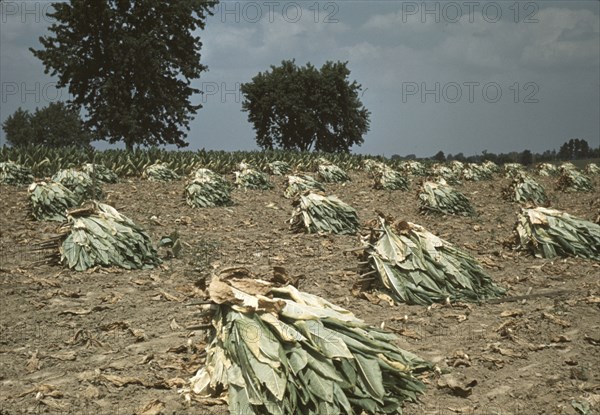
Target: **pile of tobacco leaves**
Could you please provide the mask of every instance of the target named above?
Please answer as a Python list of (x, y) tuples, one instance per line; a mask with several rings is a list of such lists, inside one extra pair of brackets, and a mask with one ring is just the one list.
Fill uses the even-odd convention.
[(59, 171), (52, 177), (52, 181), (59, 183), (73, 192), (76, 196), (80, 203), (88, 199), (96, 200), (101, 199), (103, 194), (100, 180), (94, 180), (88, 173), (75, 169), (64, 169)]
[(404, 175), (388, 166), (384, 165), (381, 169), (377, 169), (373, 172), (374, 180), (374, 189), (395, 190), (408, 190), (409, 185), (408, 180)]
[(9, 161), (5, 162), (0, 162), (0, 184), (13, 185), (28, 185), (33, 182), (34, 178), (30, 169), (23, 166), (19, 164)]
[(409, 160), (401, 163), (400, 168), (407, 174), (415, 176), (426, 176), (428, 173), (426, 167), (422, 162), (414, 160)]
[(560, 190), (570, 192), (589, 192), (593, 190), (593, 185), (591, 179), (575, 169), (566, 169), (561, 167), (561, 172), (560, 176), (558, 180), (557, 187)]
[(210, 314), (211, 329), (206, 354), (206, 363), (190, 380), (190, 386), (180, 391), (190, 400), (214, 402), (215, 398), (225, 398), (232, 414), (262, 414), (283, 415), (296, 414), (319, 415), (326, 414), (401, 413), (404, 401), (415, 401), (424, 390), (424, 383), (415, 375), (432, 369), (432, 365), (395, 345), (396, 336), (381, 329), (369, 326), (348, 311), (320, 297), (303, 292), (291, 285), (284, 286), (258, 278), (242, 267), (225, 270), (213, 277), (208, 289), (209, 299), (212, 305), (204, 307)]
[(227, 206), (233, 204), (231, 197), (231, 186), (224, 178), (208, 169), (200, 169), (195, 172), (194, 177), (186, 186), (185, 191), (185, 195), (186, 201), (190, 206), (199, 208), (208, 207)]
[(300, 195), (294, 202), (295, 209), (290, 220), (291, 229), (296, 232), (317, 233), (350, 234), (355, 234), (358, 230), (360, 225), (357, 213), (355, 209), (343, 202), (335, 196), (326, 196), (310, 192), (308, 194)]
[(432, 213), (451, 214), (465, 216), (472, 216), (476, 215), (475, 210), (465, 195), (457, 191), (452, 187), (447, 185), (444, 179), (440, 179), (437, 183), (428, 181), (424, 182), (418, 195), (420, 206), (420, 212), (425, 214)]
[(535, 208), (522, 208), (515, 227), (516, 247), (528, 251), (537, 257), (542, 258), (567, 257), (572, 256), (600, 260), (600, 225), (570, 215), (558, 210), (541, 207)]
[(65, 221), (67, 214), (67, 210), (74, 208), (80, 205), (81, 201), (79, 196), (61, 184), (56, 182), (47, 182), (42, 181), (32, 183), (28, 189), (28, 197), (31, 214), (36, 220), (43, 221)]
[(594, 163), (589, 163), (588, 165), (587, 163), (585, 170), (586, 174), (591, 175), (600, 175), (600, 166)]
[(128, 269), (147, 269), (157, 265), (160, 261), (148, 235), (137, 225), (132, 220), (121, 214), (111, 206), (94, 201), (90, 201), (80, 208), (70, 210), (67, 215), (67, 222), (61, 226), (57, 235), (37, 246), (39, 250), (51, 250), (49, 258), (77, 271), (83, 271), (96, 266), (116, 266)]
[(115, 183), (118, 181), (118, 177), (111, 169), (101, 164), (97, 164), (87, 163), (82, 166), (82, 170), (94, 179), (99, 181), (103, 183)]
[(461, 172), (461, 176), (464, 180), (469, 181), (475, 181), (490, 180), (493, 175), (493, 170), (489, 169), (483, 165), (475, 163), (467, 163)]
[(537, 165), (537, 169), (538, 175), (542, 176), (547, 177), (553, 176), (558, 174), (558, 168), (556, 165), (549, 163), (541, 163)]
[(530, 176), (524, 173), (517, 173), (513, 178), (510, 185), (503, 191), (504, 197), (508, 200), (521, 203), (533, 204), (537, 206), (548, 206), (550, 201), (543, 187)]
[(268, 163), (268, 168), (271, 174), (281, 176), (285, 175), (291, 172), (291, 168), (290, 164), (284, 161), (275, 161)]
[(300, 175), (294, 176), (290, 175), (288, 178), (288, 185), (283, 193), (286, 198), (294, 198), (308, 191), (319, 191), (324, 192), (325, 190), (324, 185), (312, 177), (308, 175)]
[(179, 179), (179, 175), (174, 171), (168, 167), (167, 163), (160, 163), (160, 162), (151, 165), (145, 168), (143, 172), (142, 177), (147, 179), (151, 181), (155, 181), (166, 182), (175, 180)]
[(320, 158), (319, 161), (318, 170), (318, 174), (322, 181), (326, 183), (340, 183), (350, 181), (350, 177), (346, 172), (336, 165), (325, 159)]
[(242, 162), (238, 167), (238, 171), (235, 171), (235, 184), (239, 187), (247, 189), (256, 190), (270, 190), (273, 186), (269, 180), (269, 177), (265, 174), (252, 167), (247, 164)]
[(372, 273), (376, 274), (380, 283), (398, 303), (427, 305), (433, 303), (462, 301), (467, 302), (477, 302), (502, 296), (505, 290), (495, 285), (479, 263), (471, 255), (429, 232), (419, 225), (403, 221), (393, 223), (392, 219), (386, 219), (380, 216), (372, 225), (371, 233), (364, 238), (365, 250), (365, 259), (369, 264)]
[(431, 172), (433, 176), (436, 180), (443, 179), (449, 184), (454, 185), (461, 184), (460, 178), (460, 173), (457, 173), (451, 168), (442, 164), (435, 164), (432, 168)]
[(510, 178), (517, 174), (521, 172), (525, 172), (525, 166), (519, 163), (507, 163), (505, 164), (504, 165), (504, 170), (505, 176), (506, 178)]

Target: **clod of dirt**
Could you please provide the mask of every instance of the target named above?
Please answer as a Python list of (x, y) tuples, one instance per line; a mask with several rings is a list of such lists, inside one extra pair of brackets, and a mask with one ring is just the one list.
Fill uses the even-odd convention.
[(465, 398), (471, 395), (473, 387), (477, 385), (478, 381), (475, 379), (464, 379), (460, 380), (455, 377), (451, 374), (447, 374), (441, 376), (437, 384), (439, 388), (447, 388), (450, 394), (461, 397)]

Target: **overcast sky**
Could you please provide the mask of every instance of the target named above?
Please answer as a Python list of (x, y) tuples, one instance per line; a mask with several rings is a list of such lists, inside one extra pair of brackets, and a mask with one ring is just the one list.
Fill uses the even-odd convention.
[[(581, 1), (412, 2), (404, 1), (265, 1), (223, 1), (208, 20), (205, 31), (200, 33), (203, 43), (202, 62), (210, 68), (194, 85), (206, 92), (193, 100), (204, 105), (192, 123), (189, 135), (190, 149), (247, 150), (256, 149), (253, 129), (241, 107), (240, 84), (286, 59), (295, 59), (297, 64), (312, 63), (318, 67), (328, 60), (348, 61), (352, 79), (363, 85), (362, 103), (371, 111), (371, 128), (362, 146), (354, 148), (355, 153), (431, 156), (440, 149), (446, 153), (478, 154), (485, 150), (497, 152), (556, 149), (569, 138), (584, 138), (593, 146), (600, 146), (600, 4), (599, 0)], [(3, 2), (0, 24), (0, 80), (2, 88), (0, 122), (4, 120), (20, 106), (32, 110), (69, 97), (65, 91), (57, 91), (53, 79), (44, 74), (42, 64), (27, 49), (39, 46), (38, 37), (44, 34), (51, 21), (42, 15), (49, 7), (47, 2)], [(3, 130), (0, 134), (0, 145), (6, 143)]]

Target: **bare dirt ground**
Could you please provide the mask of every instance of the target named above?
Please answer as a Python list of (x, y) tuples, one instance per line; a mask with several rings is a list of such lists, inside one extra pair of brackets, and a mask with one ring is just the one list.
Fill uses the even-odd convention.
[[(590, 413), (600, 413), (600, 263), (581, 259), (542, 260), (511, 250), (502, 244), (511, 237), (518, 205), (501, 200), (501, 189), (509, 182), (505, 178), (456, 186), (470, 198), (480, 214), (477, 218), (419, 216), (416, 197), (417, 179), (409, 192), (372, 190), (367, 174), (354, 172), (352, 184), (327, 186), (328, 191), (355, 207), (364, 222), (375, 218), (378, 211), (414, 222), (473, 253), (497, 283), (508, 289), (508, 296), (531, 295), (525, 300), (496, 303), (429, 307), (379, 304), (352, 295), (359, 259), (349, 250), (360, 246), (358, 237), (291, 234), (286, 223), (291, 213), (291, 202), (283, 197), (284, 178), (272, 177), (276, 187), (271, 191), (233, 191), (235, 205), (228, 208), (192, 209), (182, 199), (184, 180), (163, 185), (135, 179), (104, 187), (108, 202), (148, 230), (154, 241), (176, 229), (185, 245), (182, 258), (166, 259), (161, 267), (146, 272), (102, 268), (80, 273), (53, 266), (29, 266), (37, 257), (29, 251), (32, 244), (52, 234), (57, 224), (31, 221), (27, 216), (26, 188), (0, 187), (0, 414), (42, 413), (57, 414), (226, 414), (226, 406), (188, 405), (177, 391), (202, 364), (205, 332), (188, 329), (199, 324), (196, 307), (187, 305), (203, 297), (203, 286), (213, 270), (228, 266), (245, 266), (257, 274), (274, 265), (285, 267), (291, 275), (303, 274), (298, 288), (322, 296), (349, 309), (368, 322), (399, 332), (399, 346), (435, 362), (446, 374), (427, 377), (427, 390), (419, 404), (406, 404), (406, 414), (576, 414), (574, 407), (591, 401)], [(589, 220), (596, 219), (598, 193), (567, 194), (554, 191), (553, 179), (539, 178), (553, 197), (553, 206)], [(559, 291), (552, 296), (535, 297), (535, 293)]]

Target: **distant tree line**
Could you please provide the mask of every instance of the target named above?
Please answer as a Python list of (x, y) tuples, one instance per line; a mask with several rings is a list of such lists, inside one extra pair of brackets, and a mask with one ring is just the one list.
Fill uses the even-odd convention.
[(49, 147), (57, 147), (74, 146), (82, 148), (89, 147), (92, 140), (92, 136), (89, 130), (85, 128), (78, 112), (70, 108), (64, 102), (54, 102), (43, 108), (37, 108), (33, 113), (19, 108), (5, 120), (2, 126), (5, 132), (7, 141), (12, 147), (21, 147), (33, 145), (39, 145)]
[[(437, 152), (436, 154), (425, 159), (441, 162), (456, 160), (463, 162), (476, 162), (491, 161), (500, 164), (516, 162), (526, 165), (542, 162), (560, 161), (577, 160), (593, 158), (600, 158), (600, 148), (591, 148), (586, 140), (575, 138), (567, 141), (560, 147), (558, 152), (555, 150), (547, 150), (542, 153), (534, 153), (528, 149), (518, 152), (514, 151), (512, 152), (495, 154), (484, 150), (481, 154), (466, 156), (461, 152), (454, 154), (450, 153), (446, 154), (442, 151)], [(409, 154), (405, 156), (393, 155), (392, 159), (414, 160), (419, 159), (413, 154)]]

